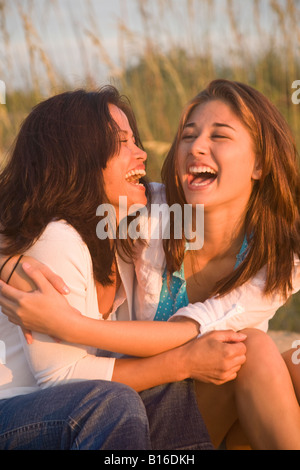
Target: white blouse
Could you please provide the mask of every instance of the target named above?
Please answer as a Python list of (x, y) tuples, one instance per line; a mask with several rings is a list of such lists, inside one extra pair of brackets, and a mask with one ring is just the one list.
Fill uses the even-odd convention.
[[(33, 333), (33, 343), (28, 345), (19, 327), (10, 323), (5, 315), (0, 312), (0, 339), (5, 349), (5, 357), (0, 360), (0, 399), (26, 393), (43, 388), (72, 381), (95, 379), (111, 380), (114, 366), (115, 359), (106, 357), (96, 357), (96, 349), (63, 342), (59, 343), (48, 336), (38, 333)], [(70, 289), (70, 293), (67, 297), (68, 302), (86, 316), (101, 320), (98, 308), (97, 295), (92, 268), (92, 261), (88, 248), (74, 228), (69, 225), (64, 221), (55, 221), (50, 223), (36, 243), (28, 250), (26, 254), (35, 258), (45, 264), (62, 277)], [(113, 311), (124, 301), (124, 293), (113, 306)]]

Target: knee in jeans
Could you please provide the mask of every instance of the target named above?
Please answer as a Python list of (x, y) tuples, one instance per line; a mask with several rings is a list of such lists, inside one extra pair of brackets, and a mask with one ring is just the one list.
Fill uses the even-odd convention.
[(141, 398), (138, 393), (129, 387), (124, 385), (120, 388), (118, 396), (116, 396), (116, 402), (120, 408), (123, 418), (128, 422), (136, 423), (142, 426), (148, 427), (148, 419), (145, 407), (143, 402)]
[[(97, 395), (97, 382), (95, 382), (94, 390), (96, 399), (95, 404), (95, 412), (101, 415), (104, 409), (109, 411), (110, 416), (116, 420), (122, 425), (122, 423), (134, 423), (132, 422), (140, 423), (140, 425), (148, 427), (148, 418), (144, 404), (141, 398), (137, 392), (128, 386), (124, 384), (116, 382), (105, 382), (106, 390), (106, 394), (104, 398), (101, 394), (101, 401)], [(99, 391), (102, 391), (103, 387), (103, 383), (101, 383)]]

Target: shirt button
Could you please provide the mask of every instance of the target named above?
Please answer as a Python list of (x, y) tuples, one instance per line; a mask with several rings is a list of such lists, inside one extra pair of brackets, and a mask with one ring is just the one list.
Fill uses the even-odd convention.
[(242, 305), (237, 304), (236, 307), (236, 312), (239, 313), (243, 313), (245, 311), (244, 307), (240, 306)]

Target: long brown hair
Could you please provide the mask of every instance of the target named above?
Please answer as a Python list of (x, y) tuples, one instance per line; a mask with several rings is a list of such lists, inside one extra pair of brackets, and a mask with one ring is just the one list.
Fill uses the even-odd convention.
[(108, 105), (113, 104), (119, 107), (125, 114), (133, 131), (137, 145), (142, 147), (134, 115), (128, 100), (124, 97), (112, 86), (106, 86), (97, 91), (89, 92), (82, 90), (67, 92), (54, 96), (38, 104), (23, 122), (6, 166), (0, 175), (0, 233), (4, 235), (5, 246), (1, 247), (1, 252), (6, 255), (23, 253), (37, 240), (50, 221), (64, 219), (77, 230), (88, 247), (91, 254), (95, 279), (104, 285), (109, 284), (116, 247), (116, 242), (112, 246), (109, 240), (98, 240), (96, 233), (96, 226), (99, 221), (95, 211), (99, 205), (108, 201), (104, 190), (103, 171), (109, 159), (119, 151), (118, 126), (110, 115)]
[[(260, 180), (254, 182), (252, 193), (247, 208), (245, 222), (246, 236), (250, 242), (248, 254), (240, 266), (218, 284), (213, 294), (223, 295), (244, 283), (254, 276), (265, 266), (266, 272), (265, 293), (278, 292), (286, 297), (291, 289), (294, 260), (295, 255), (300, 255), (300, 177), (298, 156), (293, 136), (284, 118), (272, 103), (262, 94), (250, 86), (240, 83), (219, 79), (211, 82), (208, 87), (189, 102), (182, 114), (176, 136), (164, 163), (162, 171), (162, 179), (166, 187), (166, 195), (168, 204), (178, 203), (182, 204), (186, 203), (183, 191), (178, 177), (176, 165), (178, 147), (184, 126), (193, 109), (202, 103), (213, 100), (220, 100), (228, 104), (248, 129), (255, 145), (256, 154), (260, 161), (262, 172)], [(168, 272), (171, 273), (179, 269), (183, 261), (185, 249), (184, 233), (181, 240), (172, 238), (164, 241)]]

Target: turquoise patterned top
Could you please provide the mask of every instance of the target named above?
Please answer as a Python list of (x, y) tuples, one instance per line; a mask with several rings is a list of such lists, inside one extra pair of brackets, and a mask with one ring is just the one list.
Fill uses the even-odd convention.
[[(182, 263), (181, 270), (174, 272), (171, 276), (169, 289), (167, 282), (167, 268), (164, 272), (162, 278), (162, 286), (160, 295), (160, 299), (154, 319), (154, 321), (166, 321), (181, 308), (187, 306), (189, 303), (186, 287), (186, 282), (184, 274), (184, 266)], [(247, 238), (245, 237), (240, 251), (236, 258), (237, 259), (236, 264), (234, 269), (236, 269), (245, 258), (248, 251), (248, 245)]]

